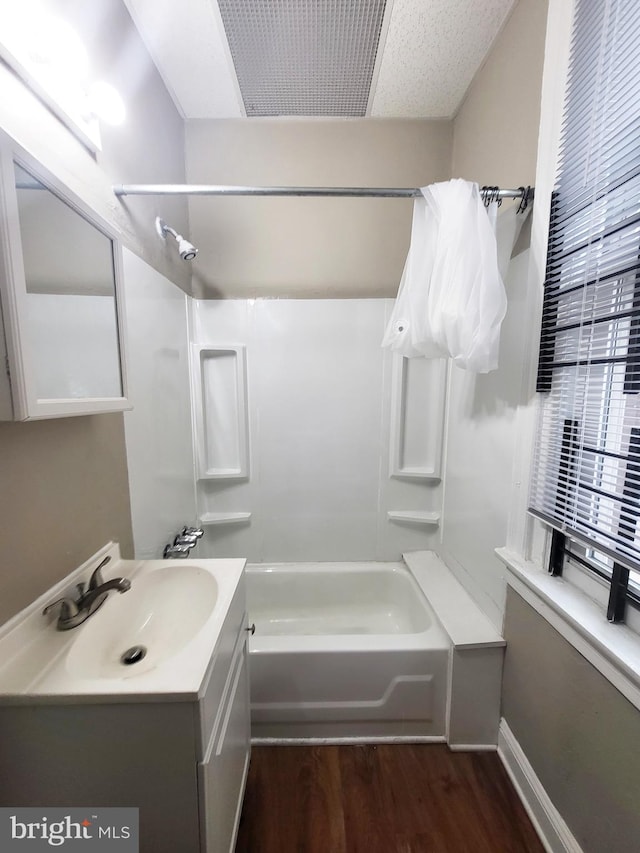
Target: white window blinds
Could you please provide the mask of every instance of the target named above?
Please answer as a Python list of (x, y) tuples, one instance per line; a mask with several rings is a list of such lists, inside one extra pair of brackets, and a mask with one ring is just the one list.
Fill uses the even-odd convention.
[(577, 0), (558, 175), (552, 201), (537, 389), (545, 393), (535, 453), (530, 511), (569, 537), (608, 557), (613, 572), (622, 567), (633, 584), (640, 566), (640, 288), (640, 17), (638, 4), (627, 0)]

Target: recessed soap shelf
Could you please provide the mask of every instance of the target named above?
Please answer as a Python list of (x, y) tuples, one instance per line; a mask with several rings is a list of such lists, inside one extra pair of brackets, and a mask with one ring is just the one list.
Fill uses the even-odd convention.
[(429, 359), (419, 358), (411, 359), (394, 354), (392, 369), (392, 389), (390, 439), (390, 476), (403, 479), (408, 478), (438, 481), (441, 477), (441, 465), (444, 409), (447, 371), (446, 359)]
[(251, 518), (251, 512), (212, 512), (204, 513), (199, 519), (199, 523), (204, 526), (230, 524), (240, 524), (248, 522)]
[(194, 369), (194, 405), (197, 443), (198, 479), (243, 479), (249, 477), (248, 426), (247, 403), (246, 358), (244, 345), (194, 345), (192, 349)]
[(405, 511), (398, 510), (394, 511), (388, 511), (387, 515), (390, 521), (402, 522), (421, 525), (438, 526), (440, 518), (440, 513), (436, 512), (418, 511)]

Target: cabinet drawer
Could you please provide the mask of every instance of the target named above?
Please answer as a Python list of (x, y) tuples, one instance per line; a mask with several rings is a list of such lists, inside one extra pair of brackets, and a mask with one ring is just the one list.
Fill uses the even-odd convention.
[(238, 654), (239, 644), (247, 642), (245, 628), (247, 623), (245, 593), (245, 581), (243, 576), (239, 584), (228, 611), (213, 655), (208, 674), (205, 678), (200, 700), (198, 704), (199, 725), (196, 726), (196, 747), (198, 760), (203, 761), (210, 740), (225, 701), (225, 696), (232, 684), (234, 656)]
[(250, 753), (250, 715), (247, 655), (245, 641), (237, 658), (229, 694), (222, 718), (211, 741), (205, 762), (198, 765), (198, 778), (202, 848), (202, 853), (230, 853), (233, 849), (242, 806), (242, 800)]

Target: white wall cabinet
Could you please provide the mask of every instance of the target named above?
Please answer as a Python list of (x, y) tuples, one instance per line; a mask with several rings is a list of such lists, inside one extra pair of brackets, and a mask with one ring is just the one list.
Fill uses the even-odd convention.
[(119, 411), (129, 408), (124, 354), (125, 334), (121, 295), (121, 247), (113, 229), (55, 176), (4, 133), (0, 133), (0, 352), (3, 363), (0, 373), (0, 420), (26, 420)]
[(243, 576), (233, 598), (198, 696), (179, 695), (99, 698), (58, 698), (55, 704), (24, 698), (29, 704), (0, 706), (0, 806), (31, 806), (35, 803), (51, 806), (138, 806), (140, 813), (140, 853), (231, 853), (235, 844), (250, 753), (250, 720), (245, 582)]

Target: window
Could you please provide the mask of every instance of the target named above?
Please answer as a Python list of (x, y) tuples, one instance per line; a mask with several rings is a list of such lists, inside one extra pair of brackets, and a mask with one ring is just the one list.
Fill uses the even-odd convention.
[(537, 388), (544, 396), (535, 451), (530, 511), (554, 528), (549, 571), (560, 574), (567, 559), (583, 565), (610, 585), (608, 619), (622, 622), (627, 601), (640, 602), (640, 17), (636, 4), (621, 0), (577, 0), (559, 167), (552, 201)]

